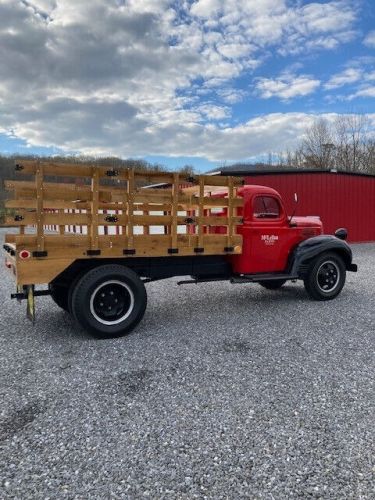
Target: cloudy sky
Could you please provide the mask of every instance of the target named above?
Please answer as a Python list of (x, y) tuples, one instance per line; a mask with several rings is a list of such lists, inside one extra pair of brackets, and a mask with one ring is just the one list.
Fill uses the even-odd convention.
[(295, 0), (0, 0), (0, 153), (22, 152), (43, 154), (59, 152), (146, 158), (172, 167), (190, 163), (202, 169), (228, 162), (256, 158), (293, 147), (317, 114), (333, 117), (338, 113), (361, 112), (372, 113), (375, 125), (375, 2), (371, 0), (302, 1)]

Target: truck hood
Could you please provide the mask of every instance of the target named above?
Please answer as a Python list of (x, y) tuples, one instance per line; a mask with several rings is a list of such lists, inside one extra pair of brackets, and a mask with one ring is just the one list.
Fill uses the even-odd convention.
[(321, 228), (324, 226), (323, 225), (319, 217), (320, 216), (304, 216), (306, 217), (300, 216), (294, 216), (292, 220), (296, 225), (297, 223), (297, 227), (310, 227)]

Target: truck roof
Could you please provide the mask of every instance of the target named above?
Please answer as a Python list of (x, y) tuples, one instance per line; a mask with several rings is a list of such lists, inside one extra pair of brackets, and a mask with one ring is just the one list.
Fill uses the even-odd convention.
[(252, 194), (270, 194), (278, 196), (280, 196), (278, 192), (274, 189), (270, 187), (266, 186), (258, 185), (250, 184), (252, 185), (246, 185), (239, 189), (239, 194), (241, 194), (241, 192), (246, 192)]
[[(274, 189), (268, 186), (256, 185), (250, 184), (252, 185), (246, 185), (242, 187), (238, 188), (238, 193), (241, 197), (245, 192), (251, 194), (249, 195), (262, 194), (275, 195), (280, 197), (280, 194)], [(216, 197), (221, 197), (226, 194), (227, 191), (223, 191), (221, 188), (217, 187), (214, 191), (214, 189), (210, 190), (211, 196)]]

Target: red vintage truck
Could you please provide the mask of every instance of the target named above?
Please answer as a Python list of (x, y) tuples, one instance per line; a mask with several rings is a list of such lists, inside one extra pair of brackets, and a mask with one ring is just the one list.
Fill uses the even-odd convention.
[[(268, 289), (277, 290), (288, 280), (302, 280), (309, 296), (316, 300), (331, 300), (340, 293), (345, 283), (346, 271), (358, 271), (352, 260), (352, 252), (345, 240), (347, 236), (345, 229), (338, 229), (334, 235), (324, 235), (322, 224), (318, 217), (297, 217), (286, 214), (281, 197), (275, 190), (264, 186), (244, 185), (240, 178), (202, 175), (184, 179), (177, 174), (147, 174), (81, 164), (61, 164), (28, 161), (15, 165), (18, 172), (32, 177), (31, 181), (6, 181), (6, 187), (15, 196), (6, 203), (15, 212), (6, 223), (20, 226), (20, 235), (8, 234), (5, 241), (6, 265), (14, 274), (18, 289), (11, 297), (27, 301), (28, 317), (35, 319), (35, 296), (49, 294), (60, 307), (71, 313), (81, 326), (97, 337), (117, 337), (130, 331), (142, 320), (147, 304), (145, 283), (177, 276), (191, 276), (178, 284), (222, 281), (227, 280), (233, 283), (258, 283)], [(146, 189), (141, 185), (151, 181), (164, 183), (164, 189)], [(48, 289), (37, 289), (37, 285), (48, 285)], [(51, 176), (60, 180), (51, 183)]]

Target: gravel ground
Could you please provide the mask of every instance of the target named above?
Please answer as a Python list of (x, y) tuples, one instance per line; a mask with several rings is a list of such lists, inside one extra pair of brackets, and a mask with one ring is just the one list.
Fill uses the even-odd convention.
[(0, 316), (0, 498), (34, 499), (155, 498), (249, 498), (264, 499), (299, 498), (366, 499), (375, 497), (374, 418), (374, 319), (375, 244), (353, 245), (355, 260), (360, 266), (357, 274), (348, 274), (347, 284), (339, 298), (331, 302), (319, 303), (308, 299), (301, 284), (291, 284), (276, 292), (267, 291), (258, 285), (207, 284), (178, 287), (175, 279), (148, 284), (149, 304), (144, 320), (131, 335), (120, 339), (100, 341), (88, 337), (48, 297), (39, 298), (37, 304), (38, 322), (34, 328), (25, 318), (25, 306), (8, 299), (14, 284), (4, 267), (1, 272), (0, 299), (3, 304)]

